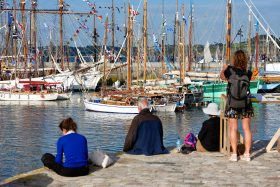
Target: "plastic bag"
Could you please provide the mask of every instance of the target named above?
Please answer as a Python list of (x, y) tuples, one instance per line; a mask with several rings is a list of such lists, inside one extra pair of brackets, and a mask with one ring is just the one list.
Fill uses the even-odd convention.
[(91, 152), (88, 157), (89, 162), (92, 162), (93, 165), (95, 165), (105, 168), (113, 163), (113, 160), (111, 158), (98, 148), (97, 149)]

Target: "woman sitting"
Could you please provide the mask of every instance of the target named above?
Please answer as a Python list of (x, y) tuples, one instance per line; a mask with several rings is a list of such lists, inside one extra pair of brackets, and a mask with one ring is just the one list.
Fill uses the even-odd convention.
[(210, 117), (211, 118), (203, 122), (203, 124), (202, 128), (197, 137), (196, 149), (200, 152), (219, 151), (219, 147), (220, 129), (220, 118), (217, 116), (220, 115), (220, 111), (217, 104), (215, 103), (210, 103), (207, 108), (204, 108), (203, 111), (204, 113), (209, 115)]
[[(88, 155), (87, 142), (86, 138), (82, 135), (76, 133), (77, 127), (76, 123), (74, 122), (72, 118), (67, 118), (62, 121), (59, 126), (64, 136), (61, 137), (57, 142), (57, 154), (55, 158), (52, 154), (47, 153), (43, 155), (42, 159), (41, 159), (44, 165), (58, 174), (62, 176), (72, 177), (88, 175), (89, 171), (88, 164)], [(65, 157), (65, 162), (63, 162), (63, 154)]]

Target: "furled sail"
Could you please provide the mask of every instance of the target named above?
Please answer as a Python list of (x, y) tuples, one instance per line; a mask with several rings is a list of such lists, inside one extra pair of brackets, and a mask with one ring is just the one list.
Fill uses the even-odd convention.
[(205, 63), (211, 62), (212, 60), (211, 54), (210, 51), (210, 45), (208, 40), (207, 40), (204, 50), (204, 55)]

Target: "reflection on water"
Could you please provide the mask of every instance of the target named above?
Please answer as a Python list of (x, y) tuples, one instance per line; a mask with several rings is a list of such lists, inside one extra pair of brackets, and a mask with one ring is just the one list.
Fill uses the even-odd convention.
[[(42, 102), (38, 101), (15, 102), (11, 101), (0, 101), (0, 175), (0, 181), (18, 174), (42, 167), (41, 158), (42, 154), (47, 152), (56, 154), (56, 144), (57, 140), (62, 134), (58, 127), (59, 122), (64, 118), (71, 117), (78, 123), (78, 133), (85, 135), (88, 141), (88, 146), (89, 152), (98, 147), (109, 153), (121, 151), (123, 147), (125, 138), (130, 126), (132, 118), (136, 115), (126, 114), (117, 114), (89, 112), (84, 109), (83, 103), (77, 101), (82, 96), (79, 94), (74, 94), (71, 100), (65, 101)], [(164, 142), (165, 146), (174, 145), (179, 135), (183, 144), (184, 137), (190, 132), (197, 134), (201, 127), (202, 122), (209, 118), (202, 111), (202, 107), (188, 106), (183, 113), (154, 113), (162, 120), (164, 132)], [(279, 127), (278, 122), (280, 110), (279, 104), (253, 104), (255, 111), (255, 116), (252, 120), (251, 124), (253, 135), (253, 139), (271, 139)], [(218, 105), (221, 100), (214, 100)], [(240, 130), (242, 133), (242, 126), (240, 125)]]

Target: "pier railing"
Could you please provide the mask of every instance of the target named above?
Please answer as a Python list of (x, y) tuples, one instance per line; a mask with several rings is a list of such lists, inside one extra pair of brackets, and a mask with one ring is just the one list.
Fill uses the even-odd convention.
[[(220, 109), (221, 107), (220, 124), (220, 152), (225, 155), (230, 156), (230, 129), (229, 118), (227, 117), (225, 117), (225, 111), (226, 99), (226, 95), (222, 94), (221, 97), (221, 104)], [(237, 138), (239, 139), (240, 143), (244, 144), (245, 142), (243, 136), (241, 135), (239, 131), (237, 131)]]

